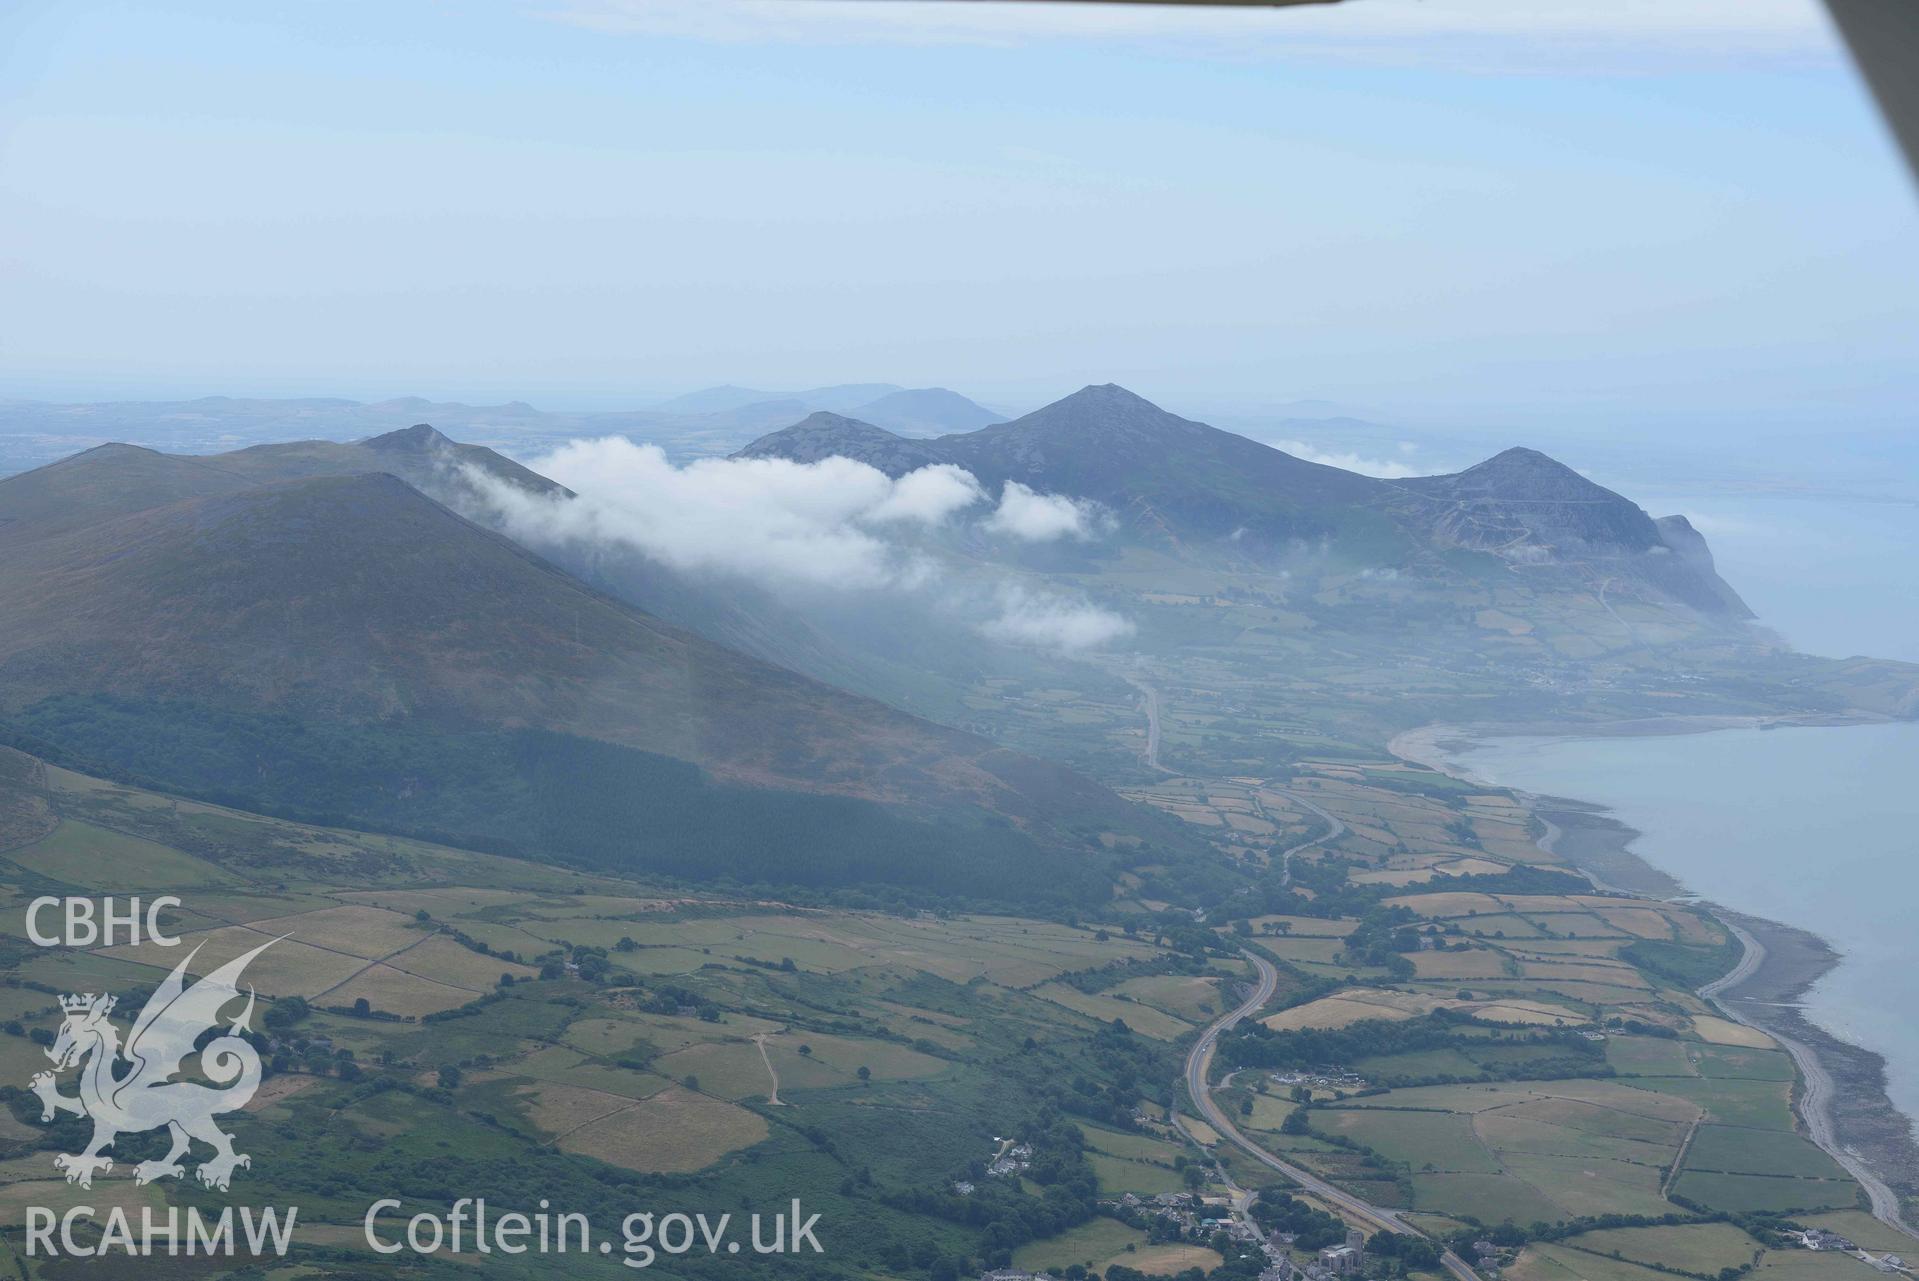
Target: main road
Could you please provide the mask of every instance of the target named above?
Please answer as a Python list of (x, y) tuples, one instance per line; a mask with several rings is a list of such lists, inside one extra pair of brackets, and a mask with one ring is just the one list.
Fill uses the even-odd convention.
[(1903, 1217), (1901, 1198), (1862, 1159), (1841, 1144), (1832, 1121), (1830, 1102), (1836, 1091), (1835, 1082), (1814, 1051), (1805, 1044), (1759, 1024), (1738, 1007), (1737, 998), (1727, 994), (1758, 971), (1767, 954), (1763, 944), (1746, 929), (1720, 915), (1719, 920), (1742, 945), (1741, 960), (1730, 972), (1698, 988), (1698, 995), (1714, 1003), (1734, 1021), (1767, 1034), (1787, 1051), (1801, 1073), (1805, 1085), (1798, 1108), (1812, 1142), (1829, 1154), (1858, 1181), (1867, 1193), (1872, 1215), (1892, 1228), (1919, 1240), (1919, 1234)]
[[(1343, 1190), (1307, 1170), (1273, 1155), (1245, 1136), (1213, 1098), (1207, 1082), (1219, 1036), (1265, 1005), (1278, 987), (1277, 969), (1263, 957), (1249, 951), (1243, 954), (1252, 962), (1258, 975), (1254, 990), (1242, 1004), (1206, 1027), (1189, 1052), (1184, 1072), (1188, 1091), (1202, 1117), (1214, 1130), (1258, 1161), (1284, 1175), (1306, 1191), (1335, 1208), (1344, 1218), (1377, 1232), (1384, 1231), (1423, 1237), (1429, 1235), (1405, 1222), (1395, 1210), (1374, 1205)], [(1458, 1281), (1479, 1281), (1476, 1273), (1464, 1260), (1449, 1250), (1442, 1253), (1442, 1264)]]

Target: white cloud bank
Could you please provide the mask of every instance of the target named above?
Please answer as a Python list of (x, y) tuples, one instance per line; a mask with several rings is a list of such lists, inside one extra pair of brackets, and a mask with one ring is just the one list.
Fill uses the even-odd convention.
[(1370, 458), (1349, 451), (1325, 450), (1303, 441), (1289, 439), (1272, 441), (1273, 447), (1307, 461), (1379, 478), (1396, 479), (1428, 474), (1432, 474), (1396, 460)]
[(1055, 541), (1064, 538), (1088, 540), (1109, 529), (1111, 524), (1098, 504), (1057, 494), (1040, 493), (1016, 481), (1009, 481), (1003, 486), (1000, 504), (984, 525), (989, 531), (1032, 542)]
[(979, 628), (989, 636), (1009, 643), (1074, 652), (1101, 647), (1135, 631), (1131, 621), (1100, 607), (1008, 582), (997, 590), (997, 613)]
[[(554, 499), (526, 491), (470, 467), (464, 474), (495, 520), (517, 539), (533, 546), (626, 549), (686, 573), (732, 575), (787, 595), (820, 591), (922, 593), (915, 606), (956, 612), (983, 634), (1010, 643), (1074, 652), (1131, 633), (1132, 624), (1115, 613), (1047, 589), (1000, 582), (983, 587), (976, 581), (948, 582), (934, 543), (923, 535), (958, 523), (961, 515), (989, 498), (975, 477), (957, 465), (932, 465), (893, 479), (867, 464), (839, 456), (808, 464), (781, 459), (710, 459), (676, 467), (657, 446), (610, 438), (572, 441), (530, 465), (575, 492), (575, 499)], [(1094, 536), (1104, 516), (1095, 505), (1010, 484), (982, 526), (1028, 541)]]
[(514, 533), (534, 543), (621, 545), (680, 570), (729, 572), (771, 585), (872, 589), (916, 581), (927, 573), (921, 555), (885, 536), (889, 526), (937, 526), (983, 496), (972, 476), (955, 467), (926, 468), (895, 481), (864, 463), (837, 457), (806, 465), (778, 459), (700, 460), (682, 468), (673, 465), (659, 448), (614, 438), (571, 442), (533, 464), (536, 470), (575, 491), (578, 501), (553, 501), (472, 475)]

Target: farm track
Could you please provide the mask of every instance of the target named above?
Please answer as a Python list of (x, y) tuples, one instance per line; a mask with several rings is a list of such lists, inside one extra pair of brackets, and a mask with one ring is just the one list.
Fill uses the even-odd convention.
[(1683, 1169), (1685, 1161), (1706, 1114), (1702, 1111), (1691, 1122), (1668, 1170), (1660, 1190), (1661, 1197), (1670, 1201), (1672, 1189)]
[(771, 1087), (766, 1101), (769, 1106), (786, 1106), (779, 1096), (780, 1081), (777, 1071), (772, 1064), (765, 1043), (767, 1033), (758, 1033), (753, 1038), (766, 1067), (771, 1083)]
[[(394, 960), (440, 934), (441, 930), (435, 930), (386, 955), (368, 960), (362, 957), (353, 958), (366, 961), (363, 966), (337, 983), (314, 995), (312, 1000), (316, 1001), (345, 986), (377, 967), (389, 964)], [(446, 983), (442, 985), (465, 991), (477, 991), (455, 984)], [(395, 965), (394, 968), (417, 978), (425, 978)], [(324, 950), (350, 956), (354, 955), (330, 948)], [(430, 982), (441, 982), (438, 980), (424, 980)]]

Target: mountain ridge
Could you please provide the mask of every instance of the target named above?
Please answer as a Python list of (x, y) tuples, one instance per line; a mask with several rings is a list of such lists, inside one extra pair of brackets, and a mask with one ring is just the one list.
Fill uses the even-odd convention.
[(926, 440), (910, 440), (858, 420), (812, 418), (754, 441), (734, 456), (814, 461), (836, 454), (865, 461), (894, 476), (934, 462), (961, 466), (993, 490), (1011, 483), (1102, 503), (1117, 514), (1130, 536), (1188, 554), (1275, 558), (1291, 547), (1320, 543), (1358, 558), (1443, 572), (1445, 553), (1456, 550), (1490, 556), (1517, 569), (1580, 566), (1601, 561), (1661, 596), (1703, 614), (1738, 619), (1753, 616), (1736, 592), (1719, 577), (1701, 535), (1673, 528), (1674, 546), (1643, 509), (1537, 450), (1515, 446), (1456, 474), (1386, 480), (1303, 459), (1272, 446), (1172, 414), (1115, 384), (1092, 385), (1012, 421)]
[[(0, 566), (0, 717), (52, 743), (114, 755), (162, 741), (177, 744), (144, 767), (188, 771), (217, 758), (216, 778), (242, 798), (276, 781), (251, 774), (247, 753), (273, 760), (299, 743), (354, 742), (415, 744), (397, 757), (467, 750), (490, 752), (499, 793), (475, 798), (449, 761), (412, 811), (391, 795), (404, 779), (350, 777), (342, 813), (432, 813), (433, 830), (475, 839), (512, 815), (511, 794), (535, 783), (507, 765), (514, 734), (555, 734), (607, 770), (607, 796), (625, 796), (678, 761), (738, 795), (721, 808), (776, 810), (830, 846), (835, 823), (804, 817), (824, 804), (857, 807), (842, 819), (923, 859), (900, 876), (935, 877), (932, 825), (945, 824), (1002, 879), (983, 898), (1024, 883), (1023, 865), (1048, 866), (1080, 895), (1105, 872), (1086, 844), (1085, 831), (1152, 833), (1176, 850), (1183, 834), (1072, 772), (724, 648), (596, 590), (521, 544), (472, 523), (387, 471), (256, 480), (175, 458), (168, 471), (206, 484), (204, 492), (126, 513), (104, 491), (89, 510), (27, 538), (39, 474), (0, 481), (0, 520), (10, 521), (13, 553)], [(595, 859), (617, 854), (625, 828), (604, 823), (589, 845)], [(134, 455), (109, 450), (64, 470), (84, 473)], [(791, 880), (806, 881), (810, 846), (792, 846)], [(94, 730), (116, 716), (125, 727), (103, 739)], [(563, 820), (591, 797), (571, 799), (555, 811)], [(697, 821), (729, 822), (719, 810)], [(206, 739), (203, 725), (230, 727)]]

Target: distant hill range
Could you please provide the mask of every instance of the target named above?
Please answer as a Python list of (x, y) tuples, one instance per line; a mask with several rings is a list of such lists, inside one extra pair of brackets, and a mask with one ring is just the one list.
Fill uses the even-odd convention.
[(856, 458), (895, 476), (936, 462), (961, 465), (994, 490), (1009, 482), (1106, 504), (1132, 539), (1190, 556), (1239, 560), (1269, 558), (1300, 548), (1323, 547), (1354, 561), (1437, 576), (1474, 570), (1458, 554), (1479, 556), (1536, 579), (1588, 587), (1608, 581), (1718, 617), (1750, 618), (1752, 613), (1717, 573), (1704, 539), (1680, 516), (1657, 521), (1631, 502), (1535, 450), (1515, 448), (1455, 475), (1383, 480), (1304, 460), (1270, 446), (1169, 413), (1121, 387), (1094, 385), (1010, 422), (929, 439), (911, 439), (850, 416), (820, 412), (744, 447), (737, 457), (778, 457), (808, 462), (835, 455)]
[(545, 559), (460, 517), (422, 490), (457, 501), (455, 461), (561, 498), (567, 491), (500, 456), (420, 426), (350, 445), (302, 441), (192, 459), (125, 445), (103, 446), (0, 484), (0, 726), (13, 745), (87, 768), (253, 809), (423, 835), (469, 846), (708, 879), (834, 887), (887, 884), (982, 902), (1088, 901), (1107, 892), (1111, 842), (1151, 841), (1175, 857), (1198, 846), (1176, 826), (1071, 772), (723, 648), (590, 587)]
[(943, 387), (913, 390), (876, 382), (778, 393), (735, 387), (710, 388), (646, 408), (612, 411), (545, 411), (521, 401), (479, 405), (404, 397), (370, 403), (338, 398), (267, 399), (214, 396), (185, 401), (60, 404), (30, 401), (0, 401), (0, 475), (30, 469), (104, 442), (136, 443), (170, 452), (204, 454), (228, 451), (242, 445), (298, 439), (362, 440), (425, 421), (470, 442), (532, 456), (568, 438), (624, 435), (658, 444), (677, 460), (728, 454), (754, 438), (820, 410), (847, 413), (905, 435), (930, 435), (973, 430), (1002, 417)]
[(903, 435), (930, 435), (973, 430), (1004, 419), (998, 414), (947, 388), (906, 389), (892, 384), (847, 384), (790, 392), (772, 392), (733, 386), (721, 386), (676, 397), (653, 407), (654, 412), (672, 414), (715, 414), (746, 415), (798, 407), (802, 413), (821, 412), (844, 414)]

